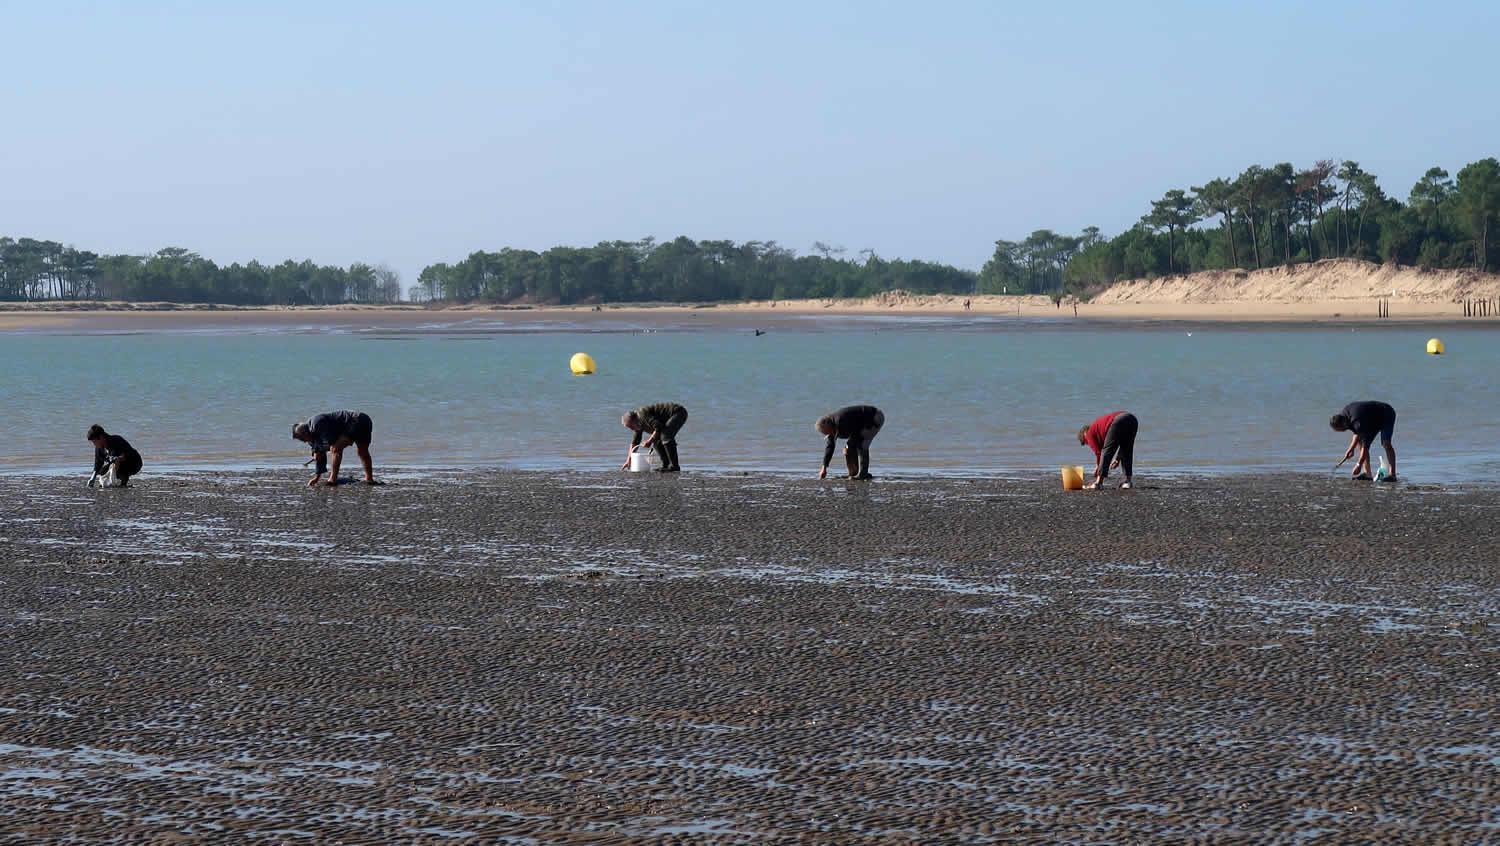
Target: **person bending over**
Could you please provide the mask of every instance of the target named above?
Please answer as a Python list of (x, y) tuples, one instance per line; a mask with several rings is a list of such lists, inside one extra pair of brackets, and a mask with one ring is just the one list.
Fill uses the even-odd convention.
[[(307, 421), (294, 424), (292, 434), (293, 439), (310, 444), (316, 465), (314, 477), (308, 482), (308, 486), (317, 486), (322, 480), (326, 469), (328, 473), (326, 484), (331, 486), (339, 484), (339, 471), (344, 449), (351, 445), (355, 446), (363, 467), (367, 484), (375, 484), (372, 457), (369, 450), (373, 429), (372, 419), (366, 413), (344, 410), (315, 415)], [(327, 464), (327, 454), (332, 451), (331, 467)]]
[(680, 472), (680, 467), (676, 436), (688, 418), (688, 411), (677, 403), (656, 403), (625, 413), (621, 419), (622, 425), (635, 432), (622, 469), (629, 468), (629, 454), (639, 446), (653, 448), (659, 460), (658, 472)]
[(1116, 411), (1104, 415), (1078, 431), (1079, 443), (1090, 447), (1096, 456), (1096, 465), (1093, 479), (1084, 489), (1096, 489), (1101, 487), (1110, 469), (1122, 468), (1124, 478), (1120, 489), (1132, 488), (1133, 462), (1133, 449), (1138, 429), (1138, 419), (1130, 412)]
[(815, 431), (827, 438), (818, 479), (825, 479), (838, 439), (848, 439), (844, 454), (849, 479), (871, 480), (869, 444), (882, 428), (885, 421), (885, 415), (880, 409), (869, 405), (855, 405), (841, 408), (819, 419), (815, 424)]
[(1396, 454), (1391, 440), (1397, 414), (1391, 405), (1377, 401), (1360, 401), (1349, 404), (1330, 418), (1330, 427), (1338, 432), (1349, 431), (1353, 433), (1349, 447), (1340, 462), (1346, 461), (1358, 450), (1359, 456), (1351, 478), (1365, 480), (1372, 478), (1370, 463), (1370, 446), (1378, 433), (1389, 464), (1390, 475), (1385, 480), (1394, 481), (1396, 477)]
[(95, 447), (94, 472), (97, 477), (108, 468), (112, 468), (116, 479), (121, 487), (127, 486), (129, 478), (139, 473), (143, 466), (143, 460), (139, 452), (122, 436), (109, 434), (98, 424), (93, 424), (87, 432), (86, 439)]

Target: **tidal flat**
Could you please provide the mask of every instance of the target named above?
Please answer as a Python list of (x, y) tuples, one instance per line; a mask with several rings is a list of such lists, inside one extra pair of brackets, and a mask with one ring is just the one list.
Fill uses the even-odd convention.
[(1139, 480), (1137, 490), (1064, 494), (1055, 481), (883, 479), (861, 484), (756, 476), (464, 471), (396, 474), (387, 486), (308, 490), (297, 473), (151, 475), (129, 490), (90, 491), (75, 478), (0, 476), (0, 842), (752, 844), (1486, 842), (1500, 838), (1500, 489), (1368, 484), (1300, 475)]

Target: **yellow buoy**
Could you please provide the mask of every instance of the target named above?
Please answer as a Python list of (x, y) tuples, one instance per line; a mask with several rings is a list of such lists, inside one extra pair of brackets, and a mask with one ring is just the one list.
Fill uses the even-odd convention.
[(579, 352), (573, 355), (570, 360), (570, 369), (574, 375), (587, 375), (595, 373), (596, 367), (594, 360), (587, 353)]
[(1440, 355), (1444, 354), (1444, 344), (1438, 338), (1432, 338), (1427, 343), (1426, 350), (1428, 354), (1435, 355)]

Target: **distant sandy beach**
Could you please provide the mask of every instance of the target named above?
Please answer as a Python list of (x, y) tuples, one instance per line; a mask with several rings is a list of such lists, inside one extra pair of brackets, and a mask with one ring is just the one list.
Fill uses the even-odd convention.
[[(1257, 322), (1317, 323), (1380, 320), (1381, 302), (1389, 305), (1387, 321), (1434, 322), (1500, 319), (1500, 275), (1467, 271), (1393, 267), (1352, 260), (1333, 260), (1257, 271), (1215, 271), (1117, 283), (1085, 303), (1066, 297), (1060, 304), (1045, 296), (925, 295), (895, 290), (864, 299), (816, 299), (694, 304), (518, 305), (443, 305), (264, 307), (159, 303), (54, 302), (0, 304), (0, 331), (141, 331), (225, 327), (276, 327), (406, 329), (480, 319), (490, 323), (588, 323), (626, 318), (643, 322), (697, 320), (740, 326), (762, 326), (781, 317), (893, 315), (1110, 321)], [(1463, 300), (1488, 299), (1495, 305), (1487, 318), (1465, 318)]]
[[(973, 296), (971, 310), (963, 307), (964, 297), (914, 296), (895, 303), (872, 300), (809, 300), (701, 305), (608, 305), (598, 311), (585, 306), (496, 307), (448, 307), (166, 308), (154, 310), (102, 308), (59, 311), (36, 308), (0, 310), (0, 331), (85, 332), (138, 332), (253, 328), (411, 330), (481, 321), (487, 324), (586, 326), (628, 319), (640, 323), (697, 323), (735, 327), (770, 327), (802, 322), (811, 317), (873, 317), (880, 316), (1055, 320), (1062, 322), (1261, 322), (1314, 323), (1376, 321), (1378, 316), (1376, 299), (1297, 302), (1142, 303), (1127, 302), (1090, 303), (1056, 306), (1046, 297)], [(1394, 301), (1389, 322), (1489, 321), (1500, 318), (1464, 318), (1459, 303)]]

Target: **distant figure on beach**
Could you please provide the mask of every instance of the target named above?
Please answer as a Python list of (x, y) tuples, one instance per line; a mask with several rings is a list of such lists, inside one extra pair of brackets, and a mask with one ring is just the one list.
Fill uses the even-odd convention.
[(128, 486), (129, 478), (139, 473), (143, 467), (143, 461), (141, 455), (124, 437), (107, 433), (101, 425), (95, 423), (87, 430), (86, 439), (95, 447), (94, 464), (94, 473), (96, 478), (112, 471), (116, 483), (121, 487)]
[[(377, 484), (373, 476), (373, 463), (369, 449), (372, 439), (373, 423), (369, 415), (362, 412), (343, 410), (315, 415), (307, 421), (294, 424), (291, 436), (296, 440), (310, 444), (316, 465), (314, 477), (308, 482), (308, 486), (316, 486), (322, 481), (325, 470), (329, 473), (325, 484), (331, 486), (339, 484), (339, 471), (344, 449), (351, 445), (355, 446), (363, 467), (367, 484)], [(327, 453), (332, 451), (332, 467), (328, 466)]]
[(970, 298), (965, 298), (963, 305), (964, 310), (967, 311), (971, 310), (972, 303)]
[(1353, 433), (1349, 447), (1340, 462), (1346, 461), (1358, 450), (1359, 456), (1351, 477), (1357, 480), (1368, 480), (1372, 478), (1370, 463), (1370, 447), (1378, 433), (1389, 464), (1389, 476), (1384, 479), (1393, 482), (1396, 477), (1396, 454), (1391, 440), (1397, 414), (1391, 405), (1378, 401), (1357, 401), (1349, 404), (1330, 418), (1331, 429), (1341, 432), (1349, 431)]
[(1093, 479), (1084, 489), (1096, 489), (1101, 487), (1110, 470), (1120, 466), (1125, 476), (1120, 489), (1132, 489), (1133, 449), (1138, 429), (1138, 419), (1130, 412), (1116, 411), (1101, 416), (1077, 432), (1079, 444), (1089, 446), (1096, 455), (1096, 466)]
[(872, 478), (869, 471), (870, 463), (869, 444), (882, 428), (885, 421), (885, 415), (880, 409), (869, 405), (856, 405), (841, 408), (819, 419), (815, 424), (815, 430), (827, 439), (818, 478), (825, 479), (838, 439), (848, 439), (844, 454), (849, 479), (868, 480)]
[(653, 448), (659, 460), (658, 472), (680, 472), (680, 465), (676, 437), (689, 416), (687, 410), (680, 404), (666, 402), (653, 404), (625, 413), (621, 419), (622, 425), (634, 432), (626, 460), (621, 469), (627, 469), (630, 463), (629, 456), (638, 446)]

